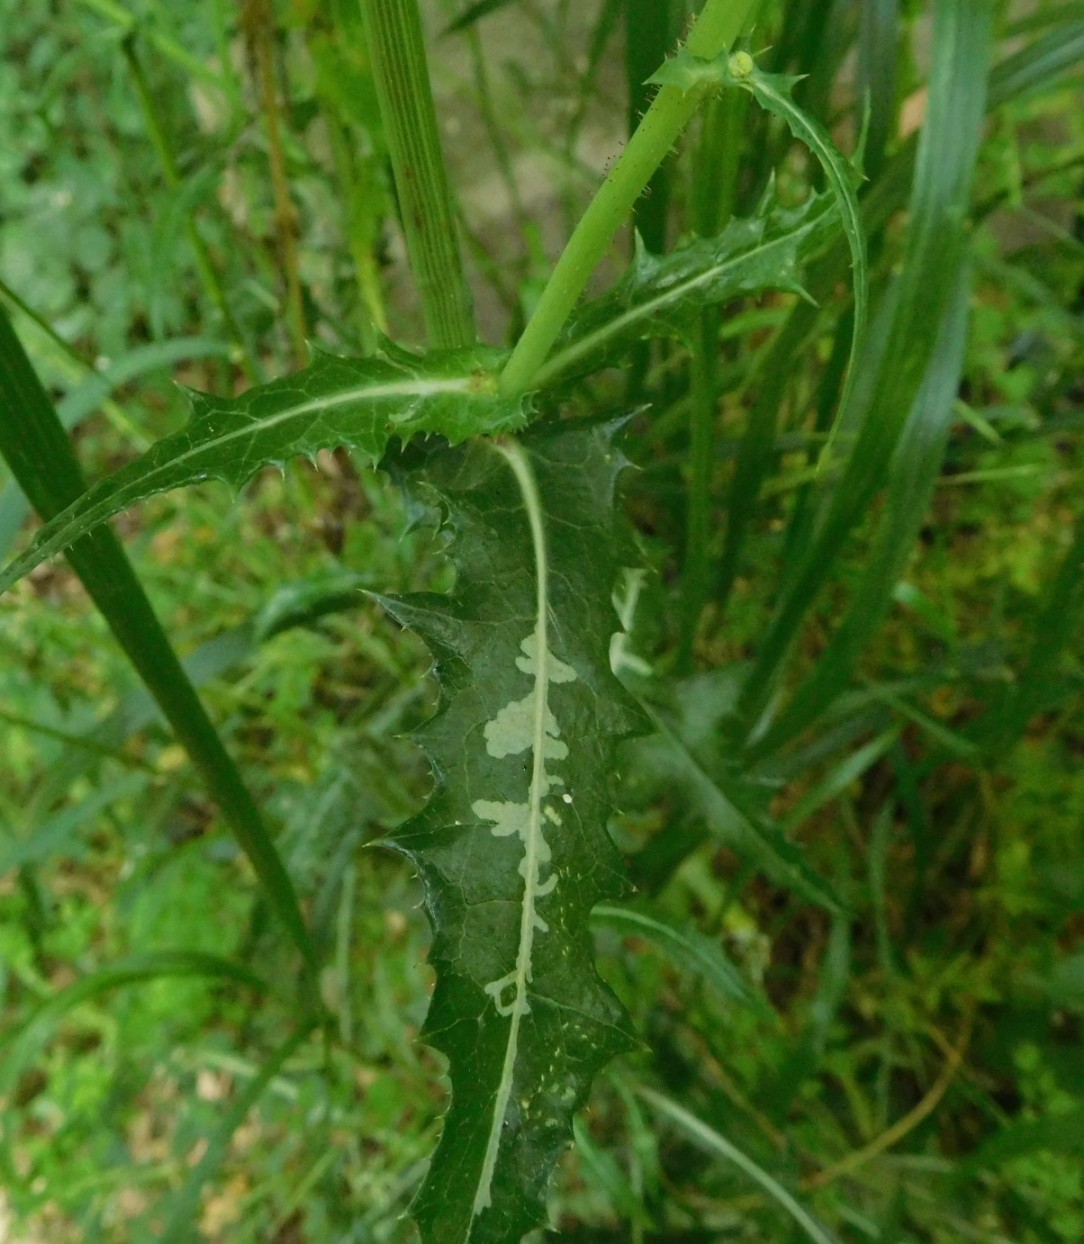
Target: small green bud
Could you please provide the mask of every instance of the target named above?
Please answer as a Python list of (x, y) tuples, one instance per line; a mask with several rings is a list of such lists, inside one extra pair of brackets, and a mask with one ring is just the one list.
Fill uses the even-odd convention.
[(728, 58), (728, 70), (732, 77), (738, 80), (748, 79), (752, 74), (755, 64), (751, 56), (746, 51), (739, 51)]

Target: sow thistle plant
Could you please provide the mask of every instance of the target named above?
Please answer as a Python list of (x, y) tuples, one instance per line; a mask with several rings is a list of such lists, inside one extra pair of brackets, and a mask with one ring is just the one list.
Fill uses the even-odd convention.
[[(478, 345), (441, 153), (415, 0), (363, 0), (369, 45), (405, 235), (430, 344), (423, 352), (380, 336), (369, 356), (348, 359), (315, 349), (307, 367), (232, 396), (192, 392), (188, 425), (87, 489), (67, 437), (6, 318), (0, 317), (0, 450), (45, 526), (0, 576), (3, 592), (55, 553), (64, 552), (190, 755), (301, 956), (301, 1020), (251, 1090), (256, 1093), (313, 1031), (336, 1023), (320, 995), (321, 957), (293, 882), (262, 815), (217, 736), (107, 522), (152, 495), (218, 479), (238, 491), (261, 469), (345, 447), (363, 467), (390, 466), (420, 506), (436, 514), (456, 576), (452, 592), (371, 597), (430, 648), (441, 701), (416, 738), (431, 763), (435, 786), (424, 808), (383, 840), (417, 868), (431, 925), (435, 987), (422, 1038), (447, 1058), (452, 1100), (412, 1211), (425, 1244), (509, 1244), (544, 1222), (550, 1177), (601, 1067), (642, 1040), (595, 966), (591, 919), (666, 940), (677, 934), (630, 902), (628, 872), (610, 836), (619, 743), (652, 733), (690, 800), (709, 802), (730, 843), (780, 885), (839, 915), (846, 903), (777, 826), (755, 781), (722, 789), (699, 768), (672, 702), (639, 660), (621, 661), (614, 591), (638, 557), (619, 500), (625, 429), (636, 408), (591, 407), (586, 379), (627, 361), (649, 339), (691, 343), (724, 305), (771, 290), (799, 296), (792, 318), (765, 349), (766, 392), (813, 337), (823, 305), (854, 295), (840, 330), (843, 379), (809, 462), (787, 577), (735, 699), (718, 723), (737, 766), (761, 764), (795, 742), (847, 688), (914, 543), (944, 451), (963, 362), (969, 283), (965, 224), (987, 97), (993, 3), (936, 0), (927, 124), (860, 207), (861, 168), (841, 155), (825, 126), (793, 101), (794, 79), (760, 68), (756, 0), (706, 0), (681, 46), (652, 76), (652, 102), (572, 234), (513, 349)], [(695, 115), (741, 94), (782, 122), (821, 168), (824, 188), (789, 206), (768, 181), (753, 212), (657, 254), (638, 241), (629, 269), (608, 291), (584, 300), (585, 286), (648, 183)], [(783, 699), (781, 675), (829, 566), (882, 491), (888, 497), (849, 608), (805, 682)], [(833, 1238), (796, 1197), (677, 1103), (645, 1087), (641, 1100), (713, 1156), (737, 1163), (810, 1239)], [(871, 314), (867, 233), (880, 235), (911, 177), (910, 221), (900, 270)], [(740, 542), (740, 508), (756, 500), (776, 412), (756, 409), (760, 425), (739, 452), (730, 533)], [(708, 576), (702, 530), (691, 515), (688, 598), (702, 604)], [(737, 998), (763, 1005), (737, 973), (685, 935), (684, 954), (701, 954)], [(701, 404), (694, 412), (690, 490), (700, 489), (710, 456)], [(226, 974), (225, 962), (183, 955), (146, 971)], [(1, 1073), (7, 1089), (47, 1014), (27, 1025)], [(193, 1238), (176, 1210), (165, 1238)]]

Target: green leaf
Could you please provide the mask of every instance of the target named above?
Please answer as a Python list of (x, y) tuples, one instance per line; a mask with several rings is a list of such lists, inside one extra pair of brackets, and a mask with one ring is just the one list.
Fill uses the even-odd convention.
[[(297, 898), (259, 809), (186, 676), (115, 534), (106, 526), (76, 539), (67, 552), (68, 560), (202, 776), (238, 842), (250, 860), (272, 906), (311, 968), (316, 966), (313, 947)], [(57, 521), (65, 505), (78, 505), (85, 483), (79, 462), (57, 414), (5, 312), (0, 307), (0, 452), (17, 482), (42, 516)]]
[(948, 441), (967, 343), (969, 266), (964, 260), (959, 266), (957, 283), (945, 308), (939, 336), (888, 468), (888, 501), (874, 531), (873, 542), (850, 607), (821, 654), (812, 673), (767, 735), (757, 741), (756, 755), (767, 755), (797, 735), (823, 713), (848, 686), (862, 653), (888, 614), (893, 600), (893, 589), (903, 573), (926, 516)]
[(804, 261), (830, 240), (837, 218), (828, 195), (814, 196), (798, 209), (783, 208), (768, 194), (753, 217), (731, 221), (717, 237), (696, 240), (658, 257), (638, 244), (631, 268), (610, 291), (581, 308), (560, 336), (554, 351), (535, 379), (539, 386), (580, 375), (620, 358), (627, 343), (653, 336), (687, 337), (701, 309), (774, 288), (804, 295), (800, 277)]
[(593, 912), (592, 923), (597, 927), (610, 927), (623, 935), (650, 939), (681, 970), (701, 977), (722, 995), (770, 1015), (771, 1011), (762, 997), (749, 986), (717, 941), (693, 927), (680, 927), (668, 920), (651, 905), (641, 901), (634, 905), (624, 906), (601, 904)]
[(847, 405), (868, 322), (868, 266), (865, 241), (855, 189), (856, 171), (840, 152), (827, 131), (819, 122), (796, 105), (791, 97), (793, 87), (801, 78), (763, 73), (748, 53), (741, 51), (705, 61), (684, 50), (663, 64), (651, 81), (689, 91), (721, 86), (736, 87), (749, 92), (766, 111), (781, 118), (795, 136), (812, 151), (820, 163), (837, 202), (851, 255), (855, 309), (847, 381), (840, 405), (841, 412)]
[(5, 1033), (0, 1061), (0, 1093), (6, 1094), (28, 1063), (47, 1041), (58, 1023), (74, 1009), (117, 988), (173, 977), (203, 976), (225, 980), (262, 992), (268, 989), (267, 982), (242, 965), (222, 957), (197, 951), (177, 950), (162, 950), (133, 955), (99, 969), (52, 994), (32, 1010), (15, 1029)]
[(355, 450), (365, 464), (376, 465), (394, 436), (405, 442), (418, 435), (440, 434), (454, 444), (474, 436), (519, 428), (526, 420), (523, 400), (498, 396), (495, 374), (505, 354), (485, 347), (415, 356), (387, 343), (380, 356), (357, 361), (318, 353), (309, 368), (257, 387), (234, 399), (192, 393), (192, 414), (184, 430), (159, 442), (133, 463), (97, 484), (42, 529), (32, 546), (0, 575), (0, 594), (55, 552), (64, 549), (114, 515), (151, 495), (215, 478), (239, 488), (262, 467), (342, 445)]
[(936, 8), (929, 108), (916, 160), (905, 253), (861, 363), (850, 409), (843, 413), (852, 450), (837, 479), (828, 481), (815, 521), (794, 540), (779, 603), (762, 636), (755, 668), (743, 692), (740, 713), (749, 723), (759, 722), (770, 700), (779, 672), (807, 615), (855, 526), (868, 517), (873, 499), (884, 482), (905, 425), (938, 347), (966, 253), (966, 219), (982, 130), (991, 28), (991, 6), (959, 3)]
[(724, 1136), (687, 1111), (671, 1099), (645, 1087), (638, 1086), (636, 1090), (642, 1098), (660, 1114), (669, 1119), (698, 1147), (707, 1153), (733, 1163), (762, 1188), (767, 1195), (789, 1214), (807, 1237), (816, 1244), (838, 1244), (838, 1238), (822, 1224), (784, 1187), (770, 1174)]
[(225, 1161), (234, 1135), (249, 1116), (273, 1081), (281, 1074), (288, 1061), (302, 1046), (316, 1026), (310, 1018), (302, 1022), (300, 1027), (274, 1049), (258, 1072), (233, 1102), (212, 1134), (200, 1160), (191, 1171), (182, 1187), (171, 1200), (169, 1217), (157, 1238), (164, 1244), (179, 1244), (192, 1239), (193, 1225), (198, 1219), (200, 1199), (204, 1186)]
[(751, 859), (778, 884), (827, 909), (837, 911), (843, 906), (829, 883), (810, 865), (803, 850), (789, 839), (767, 811), (763, 796), (714, 753), (724, 707), (717, 674), (708, 674), (680, 681), (672, 690), (673, 709), (642, 704), (657, 733), (653, 738), (635, 742), (635, 768), (680, 789), (710, 832), (738, 852)]
[(438, 976), (424, 1036), (449, 1058), (453, 1098), (438, 1149), (413, 1209), (426, 1244), (508, 1244), (542, 1219), (548, 1178), (596, 1072), (612, 1055), (635, 1045), (625, 1011), (596, 974), (588, 920), (593, 905), (627, 890), (622, 864), (605, 828), (611, 812), (610, 777), (617, 740), (643, 727), (642, 717), (609, 669), (609, 642), (617, 626), (610, 594), (616, 576), (614, 486), (625, 459), (612, 448), (613, 423), (544, 430), (517, 443), (477, 444), (445, 458), (434, 484), (452, 540), (458, 587), (449, 598), (429, 594), (382, 602), (394, 617), (420, 634), (435, 655), (442, 703), (420, 734), (438, 784), (426, 808), (392, 835), (388, 842), (418, 866), (434, 936), (431, 960)]
[(484, 17), (514, 2), (514, 0), (475, 0), (466, 10), (444, 28), (442, 34), (446, 35), (466, 29)]
[[(231, 348), (228, 343), (196, 337), (187, 337), (136, 347), (101, 370), (96, 371), (73, 387), (57, 405), (57, 415), (64, 427), (69, 430), (77, 426), (90, 415), (101, 409), (117, 389), (148, 372), (175, 365), (179, 362), (206, 357), (227, 357)], [(0, 494), (0, 558), (5, 557), (30, 509), (29, 503), (16, 482), (12, 481)]]

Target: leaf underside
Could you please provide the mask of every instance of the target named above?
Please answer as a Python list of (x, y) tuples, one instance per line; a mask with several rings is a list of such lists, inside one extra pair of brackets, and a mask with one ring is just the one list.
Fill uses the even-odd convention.
[(613, 423), (535, 430), (518, 443), (450, 450), (429, 480), (438, 497), (458, 577), (455, 593), (380, 600), (395, 618), (418, 633), (433, 652), (442, 697), (436, 716), (418, 733), (438, 783), (427, 806), (386, 842), (417, 864), (434, 936), (431, 959), (438, 978), (423, 1036), (449, 1059), (453, 1100), (426, 1180), (412, 1208), (426, 1244), (511, 1244), (544, 1219), (546, 1190), (555, 1161), (570, 1139), (572, 1114), (583, 1105), (595, 1072), (613, 1055), (636, 1046), (626, 1013), (595, 972), (588, 920), (594, 904), (627, 891), (621, 860), (607, 833), (615, 743), (644, 727), (643, 718), (609, 669), (609, 641), (617, 626), (610, 595), (616, 572), (614, 487), (625, 459), (612, 447)]
[(251, 389), (234, 399), (193, 392), (191, 416), (184, 430), (160, 441), (126, 467), (99, 482), (42, 528), (32, 546), (0, 574), (0, 594), (53, 554), (69, 546), (119, 512), (152, 495), (214, 478), (240, 489), (259, 469), (340, 445), (352, 449), (364, 465), (377, 465), (394, 437), (405, 443), (418, 436), (441, 435), (454, 445), (475, 436), (518, 429), (527, 421), (523, 401), (500, 396), (495, 378), (506, 353), (488, 348), (435, 352), (420, 358), (386, 342), (380, 355), (359, 360), (318, 353), (309, 368)]

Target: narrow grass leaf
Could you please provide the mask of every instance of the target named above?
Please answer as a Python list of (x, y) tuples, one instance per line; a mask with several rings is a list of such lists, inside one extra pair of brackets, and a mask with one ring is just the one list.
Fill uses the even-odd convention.
[(1075, 14), (1073, 17), (1001, 61), (992, 72), (990, 80), (990, 105), (996, 106), (1009, 101), (1062, 88), (1071, 73), (1079, 75), (1084, 59), (1084, 19)]
[[(58, 1024), (77, 1008), (119, 988), (151, 982), (170, 977), (206, 977), (212, 980), (229, 981), (263, 993), (270, 987), (263, 979), (244, 966), (222, 957), (202, 952), (179, 950), (150, 952), (125, 958), (87, 975), (54, 993), (36, 1007), (14, 1028), (6, 1031), (0, 1044), (0, 1099), (8, 1094), (24, 1070), (47, 1042)], [(10, 1143), (10, 1136), (5, 1132), (5, 1143)]]
[(837, 764), (807, 792), (801, 798), (785, 819), (784, 826), (786, 830), (793, 831), (802, 825), (820, 808), (845, 794), (849, 787), (863, 776), (867, 770), (888, 752), (899, 736), (899, 727), (892, 727), (867, 742)]
[(281, 1072), (288, 1060), (306, 1042), (315, 1025), (310, 1022), (304, 1024), (276, 1048), (260, 1069), (258, 1073), (235, 1099), (219, 1125), (208, 1139), (207, 1147), (181, 1189), (172, 1200), (169, 1217), (158, 1238), (161, 1244), (186, 1244), (193, 1239), (194, 1225), (199, 1219), (200, 1197), (204, 1187), (226, 1158), (232, 1138), (269, 1086)]
[(856, 379), (854, 409), (841, 412), (852, 447), (842, 472), (829, 489), (814, 534), (799, 551), (778, 607), (763, 637), (755, 668), (743, 695), (742, 712), (752, 727), (764, 711), (781, 664), (854, 526), (863, 518), (886, 475), (898, 441), (936, 349), (947, 306), (958, 293), (959, 272), (965, 254), (965, 225), (974, 169), (981, 138), (992, 13), (991, 3), (950, 3), (936, 9), (929, 109), (917, 160), (906, 249), (884, 347)]
[(864, 149), (864, 166), (870, 177), (875, 177), (883, 163), (886, 147), (896, 128), (898, 65), (898, 46), (900, 39), (900, 0), (869, 0), (861, 6), (859, 20), (858, 77), (859, 107), (869, 109), (869, 119)]
[(763, 811), (744, 806), (749, 799), (731, 783), (724, 791), (722, 783), (709, 770), (683, 735), (681, 727), (651, 705), (643, 704), (644, 709), (657, 732), (657, 740), (647, 740), (637, 748), (651, 747), (651, 757), (647, 762), (656, 773), (679, 785), (711, 833), (727, 845), (753, 860), (776, 883), (829, 910), (841, 910), (842, 904), (830, 884), (810, 865), (805, 855)]
[[(65, 429), (71, 430), (100, 408), (118, 388), (148, 373), (191, 359), (228, 356), (231, 349), (229, 343), (208, 339), (191, 337), (151, 343), (132, 350), (73, 387), (57, 405), (57, 414)], [(13, 481), (0, 494), (0, 559), (6, 557), (22, 523), (30, 512), (30, 505), (18, 485)]]
[(445, 27), (442, 33), (446, 35), (459, 32), (473, 25), (484, 17), (513, 3), (518, 3), (522, 0), (478, 0), (470, 5), (455, 19)]
[[(87, 849), (79, 836), (84, 829), (93, 825), (102, 811), (135, 795), (147, 785), (147, 775), (129, 773), (114, 781), (100, 785), (77, 803), (52, 814), (34, 818), (26, 832), (16, 835), (10, 825), (0, 830), (0, 878), (16, 869), (38, 864), (56, 857), (62, 857), (69, 860), (85, 856)], [(90, 763), (95, 763), (101, 756), (93, 755)]]
[(930, 356), (929, 365), (890, 464), (885, 507), (874, 532), (871, 548), (849, 608), (811, 674), (766, 736), (755, 743), (751, 757), (770, 754), (805, 729), (826, 710), (851, 681), (861, 655), (892, 607), (894, 590), (905, 569), (924, 520), (943, 461), (953, 417), (967, 341), (970, 276), (967, 264), (962, 262), (945, 312), (942, 329)]
[(451, 351), (420, 357), (388, 345), (381, 356), (356, 361), (319, 353), (308, 369), (251, 389), (236, 399), (192, 393), (192, 414), (186, 429), (155, 444), (145, 455), (96, 485), (44, 527), (31, 548), (0, 574), (0, 594), (55, 552), (64, 549), (114, 515), (151, 495), (215, 478), (239, 488), (264, 466), (344, 445), (356, 451), (366, 465), (376, 465), (394, 436), (405, 442), (415, 436), (439, 434), (455, 444), (470, 437), (518, 428), (526, 421), (523, 401), (498, 396), (494, 371), (504, 354), (483, 348)]
[(676, 1126), (685, 1136), (706, 1153), (734, 1164), (759, 1186), (767, 1195), (787, 1213), (814, 1244), (839, 1244), (838, 1238), (813, 1216), (790, 1191), (725, 1137), (669, 1098), (645, 1086), (637, 1086), (636, 1091), (650, 1106)]
[[(625, 61), (626, 92), (628, 104), (628, 134), (633, 133), (650, 104), (654, 90), (649, 81), (650, 75), (667, 56), (677, 32), (673, 30), (674, 6), (654, 0), (623, 0), (626, 36)], [(636, 234), (648, 251), (657, 254), (665, 251), (670, 201), (672, 160), (667, 159), (660, 164), (634, 206), (633, 226)]]
[(591, 919), (595, 927), (611, 928), (627, 937), (639, 937), (651, 942), (670, 959), (679, 970), (699, 977), (725, 997), (770, 1014), (766, 1003), (750, 986), (716, 940), (707, 936), (692, 926), (682, 927), (667, 919), (649, 903), (640, 901), (633, 905), (623, 906), (600, 904), (594, 909)]
[[(270, 904), (310, 967), (316, 968), (314, 952), (297, 896), (257, 805), (213, 725), (168, 640), (141, 585), (112, 530), (89, 529), (66, 542), (68, 560), (202, 776), (239, 845), (250, 860)], [(85, 481), (70, 441), (5, 312), (0, 307), (0, 451), (32, 504), (43, 517), (50, 518), (84, 491)]]

